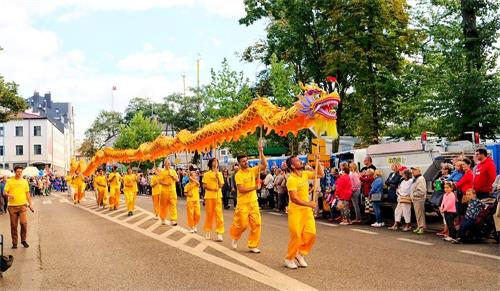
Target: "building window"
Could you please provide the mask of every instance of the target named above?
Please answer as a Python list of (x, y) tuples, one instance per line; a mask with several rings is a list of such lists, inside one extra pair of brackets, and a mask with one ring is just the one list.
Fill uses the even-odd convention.
[(23, 151), (23, 146), (21, 145), (16, 145), (16, 155), (21, 156), (24, 154)]
[(41, 136), (41, 126), (34, 126), (34, 136)]
[(0, 136), (4, 136), (4, 128), (2, 125), (0, 128)]
[(2, 146), (4, 145), (0, 146), (0, 156), (3, 156), (4, 154), (4, 146)]
[(34, 155), (41, 155), (42, 153), (42, 146), (39, 144), (35, 144), (34, 147)]
[(21, 126), (16, 126), (15, 128), (16, 136), (19, 137), (23, 136), (23, 127)]

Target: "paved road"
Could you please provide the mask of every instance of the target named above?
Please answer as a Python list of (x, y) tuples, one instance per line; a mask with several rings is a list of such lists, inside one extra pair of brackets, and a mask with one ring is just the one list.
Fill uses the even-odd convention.
[[(62, 192), (48, 197), (36, 198), (36, 213), (30, 214), (29, 249), (5, 250), (16, 257), (14, 266), (0, 280), (0, 288), (9, 290), (46, 289), (180, 289), (256, 290), (279, 289), (287, 290), (330, 289), (471, 289), (500, 290), (500, 248), (497, 244), (452, 245), (441, 240), (431, 233), (421, 236), (362, 226), (335, 226), (322, 222), (317, 223), (318, 238), (311, 255), (307, 257), (309, 269), (287, 270), (282, 265), (288, 238), (286, 216), (266, 211), (262, 211), (263, 223), (261, 254), (247, 253), (244, 235), (237, 251), (231, 250), (228, 232), (232, 217), (232, 210), (224, 210), (226, 232), (225, 241), (221, 243), (206, 240), (200, 235), (186, 234), (185, 201), (179, 200), (179, 227), (160, 226), (158, 221), (153, 219), (150, 211), (152, 207), (150, 196), (138, 196), (138, 209), (133, 217), (127, 217), (125, 211), (112, 212), (95, 208), (90, 191), (87, 200), (80, 206), (74, 206)], [(2, 234), (8, 234), (8, 216), (0, 216)]]

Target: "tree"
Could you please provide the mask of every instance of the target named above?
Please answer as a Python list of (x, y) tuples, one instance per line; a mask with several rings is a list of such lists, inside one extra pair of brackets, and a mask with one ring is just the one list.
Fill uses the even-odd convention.
[(90, 158), (94, 156), (98, 149), (98, 148), (95, 147), (95, 141), (94, 141), (90, 139), (84, 139), (78, 150), (82, 156)]
[(6, 122), (17, 114), (18, 112), (22, 112), (26, 110), (28, 106), (23, 98), (19, 96), (17, 89), (18, 89), (18, 85), (13, 82), (5, 82), (3, 76), (0, 75), (0, 122)]
[(89, 128), (85, 132), (85, 141), (94, 143), (94, 148), (102, 148), (107, 140), (115, 136), (119, 133), (121, 125), (125, 124), (124, 123), (121, 113), (114, 111), (109, 111), (101, 110), (98, 115)]
[(128, 124), (132, 119), (139, 111), (143, 112), (144, 117), (155, 117), (160, 114), (160, 110), (161, 105), (157, 103), (153, 102), (147, 98), (135, 97), (129, 101), (127, 108), (125, 109), (124, 118), (124, 122)]

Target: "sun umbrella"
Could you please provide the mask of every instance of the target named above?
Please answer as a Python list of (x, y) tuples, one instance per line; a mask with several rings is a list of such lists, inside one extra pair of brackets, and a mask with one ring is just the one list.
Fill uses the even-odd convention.
[(23, 176), (29, 176), (31, 177), (40, 175), (39, 174), (39, 170), (35, 167), (32, 166), (25, 168), (22, 173)]
[(10, 171), (11, 170), (6, 169), (1, 169), (0, 172), (0, 177), (2, 176), (11, 177), (15, 175)]

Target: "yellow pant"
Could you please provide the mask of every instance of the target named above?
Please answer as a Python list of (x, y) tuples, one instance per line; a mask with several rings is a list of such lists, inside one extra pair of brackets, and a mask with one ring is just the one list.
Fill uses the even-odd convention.
[(159, 214), (159, 199), (160, 195), (158, 194), (156, 195), (152, 195), (153, 205), (155, 215), (158, 216)]
[(206, 218), (204, 226), (204, 230), (207, 232), (211, 231), (214, 220), (215, 220), (216, 226), (215, 230), (217, 234), (224, 234), (224, 224), (222, 208), (222, 199), (215, 199), (209, 198), (205, 200), (205, 206)]
[(288, 209), (288, 223), (290, 239), (289, 241), (287, 254), (286, 258), (290, 260), (294, 259), (298, 251), (301, 255), (307, 255), (310, 251), (316, 239), (316, 230), (314, 217), (312, 208), (300, 208), (298, 209)]
[(248, 238), (248, 248), (257, 248), (260, 242), (261, 230), (261, 226), (262, 222), (258, 202), (254, 201), (255, 202), (243, 203), (238, 203), (237, 207), (235, 210), (234, 215), (233, 222), (231, 226), (230, 233), (232, 239), (239, 240), (241, 236), (248, 226), (250, 224), (250, 234)]
[(85, 192), (85, 189), (86, 185), (84, 184), (76, 184), (74, 187), (74, 201), (76, 202), (80, 202), (84, 196)]
[(160, 194), (159, 203), (159, 215), (161, 220), (165, 220), (167, 217), (167, 213), (170, 221), (177, 221), (177, 197), (175, 193), (171, 193), (169, 192), (167, 193), (162, 193)]
[(187, 214), (188, 226), (192, 228), (198, 225), (201, 216), (200, 203), (199, 201), (187, 201)]
[(126, 189), (125, 187), (124, 192), (124, 193), (127, 209), (129, 211), (134, 211), (135, 207), (135, 203), (137, 195), (137, 193), (132, 189)]
[(120, 201), (120, 188), (118, 187), (111, 187), (110, 190), (110, 207), (117, 208), (119, 207)]
[(97, 204), (99, 207), (102, 203), (102, 205), (106, 205), (107, 203), (107, 201), (105, 201), (105, 197), (106, 196), (107, 189), (102, 187), (96, 187), (98, 195), (97, 198)]

